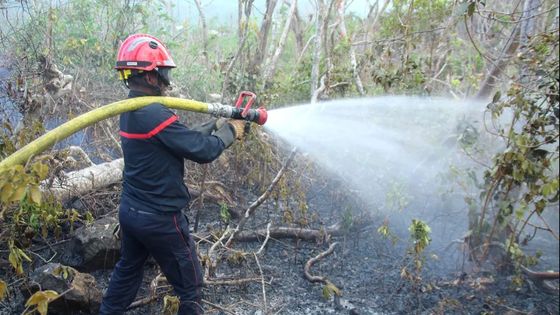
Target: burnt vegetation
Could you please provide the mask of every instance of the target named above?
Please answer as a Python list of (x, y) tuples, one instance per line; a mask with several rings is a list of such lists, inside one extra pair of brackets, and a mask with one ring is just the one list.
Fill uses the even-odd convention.
[[(558, 1), (546, 0), (493, 1), (467, 0), (387, 0), (361, 1), (327, 0), (312, 1), (239, 0), (230, 25), (211, 15), (213, 1), (18, 1), (0, 1), (0, 159), (4, 159), (54, 127), (94, 108), (123, 99), (127, 89), (117, 80), (113, 67), (120, 39), (139, 31), (155, 34), (168, 45), (178, 66), (173, 72), (172, 96), (233, 105), (240, 90), (255, 91), (259, 104), (270, 110), (297, 104), (319, 105), (327, 100), (380, 95), (413, 95), (444, 97), (453, 100), (475, 99), (486, 103), (481, 129), (466, 119), (443, 144), (474, 163), (441, 169), (440, 193), (414, 199), (407, 187), (383, 178), (388, 189), (384, 202), (373, 205), (338, 175), (322, 168), (312, 157), (259, 126), (253, 126), (248, 136), (209, 165), (187, 162), (185, 181), (193, 197), (188, 214), (205, 276), (205, 307), (209, 314), (559, 314), (558, 242), (559, 238), (559, 32)], [(0, 169), (0, 314), (95, 314), (119, 252), (117, 213), (123, 164), (118, 133), (118, 118), (109, 118), (70, 136), (21, 165)], [(128, 314), (175, 314), (179, 302), (153, 260), (145, 265), (144, 282)], [(436, 221), (414, 211), (430, 206), (452, 226), (430, 225)], [(181, 120), (190, 126), (210, 118), (200, 114), (180, 111)], [(196, 20), (176, 14), (187, 9), (196, 13)]]

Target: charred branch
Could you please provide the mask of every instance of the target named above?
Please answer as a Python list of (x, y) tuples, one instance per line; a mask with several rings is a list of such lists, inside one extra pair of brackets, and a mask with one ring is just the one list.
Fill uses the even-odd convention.
[(337, 244), (336, 242), (331, 244), (327, 250), (308, 260), (305, 265), (304, 268), (304, 272), (305, 278), (309, 281), (313, 283), (320, 283), (325, 284), (329, 283), (326, 277), (322, 276), (315, 276), (311, 274), (310, 270), (313, 265), (317, 262), (333, 253), (335, 248), (335, 247), (338, 243)]

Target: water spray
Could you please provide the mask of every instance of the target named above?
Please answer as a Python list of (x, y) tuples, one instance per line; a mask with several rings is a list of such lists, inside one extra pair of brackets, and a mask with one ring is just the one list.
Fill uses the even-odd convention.
[[(191, 100), (171, 97), (151, 96), (132, 98), (116, 102), (103, 106), (81, 115), (61, 125), (26, 145), (0, 162), (0, 171), (17, 165), (26, 163), (32, 156), (39, 154), (51, 147), (56, 143), (79, 131), (100, 121), (120, 114), (125, 112), (132, 111), (142, 108), (154, 103), (159, 103), (169, 108), (209, 114), (215, 117), (220, 117), (244, 120), (262, 125), (266, 123), (268, 116), (266, 109), (262, 107), (255, 109), (251, 107), (257, 97), (253, 92), (242, 91), (235, 106), (226, 105), (217, 103), (207, 103)], [(241, 106), (245, 103), (244, 107)]]

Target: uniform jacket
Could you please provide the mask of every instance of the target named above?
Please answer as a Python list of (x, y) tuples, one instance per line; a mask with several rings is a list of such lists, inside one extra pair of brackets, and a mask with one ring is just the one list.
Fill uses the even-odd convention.
[[(208, 163), (217, 158), (225, 148), (223, 141), (216, 136), (203, 134), (197, 131), (189, 129), (178, 121), (178, 117), (170, 110), (161, 104), (153, 103), (143, 108), (120, 115), (120, 133), (124, 158), (123, 187), (121, 202), (139, 210), (157, 212), (179, 212), (187, 205), (191, 198), (187, 188), (184, 183), (184, 158), (200, 163)], [(130, 91), (129, 98), (147, 95), (136, 91)]]

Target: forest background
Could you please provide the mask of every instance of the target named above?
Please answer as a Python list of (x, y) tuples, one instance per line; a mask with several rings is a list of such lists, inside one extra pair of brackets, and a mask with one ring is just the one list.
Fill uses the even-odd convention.
[[(532, 271), (543, 252), (522, 250), (537, 232), (549, 234), (558, 253), (558, 141), (559, 97), (558, 48), (559, 2), (551, 0), (486, 1), (478, 0), (403, 0), (227, 1), (236, 11), (229, 14), (218, 1), (106, 1), (102, 0), (48, 1), (0, 1), (0, 77), (2, 81), (2, 143), (0, 155), (3, 159), (61, 122), (124, 97), (126, 90), (113, 69), (118, 44), (131, 33), (149, 33), (161, 39), (170, 49), (177, 67), (172, 73), (174, 85), (171, 95), (200, 101), (232, 104), (241, 90), (255, 91), (259, 103), (270, 110), (297, 104), (314, 104), (337, 99), (391, 95), (435, 96), (458, 100), (473, 99), (488, 103), (487, 111), (498, 125), (494, 130), (486, 130), (502, 139), (503, 151), (488, 156), (481, 171), (459, 170), (454, 173), (456, 183), (469, 193), (463, 198), (468, 212), (463, 248), (473, 265), (484, 269), (491, 265), (494, 274), (507, 274), (514, 287), (527, 286), (531, 280), (552, 293), (553, 305), (558, 306), (557, 271)], [(72, 203), (41, 185), (60, 176), (94, 164), (109, 163), (121, 157), (116, 118), (87, 129), (88, 141), (74, 137), (24, 165), (2, 170), (0, 181), (0, 300), (13, 296), (34, 265), (33, 253), (57, 239), (65, 239), (78, 227), (87, 225), (111, 212), (117, 203), (119, 177), (73, 196)], [(282, 173), (291, 161), (285, 149), (257, 128), (246, 141), (227, 154), (231, 168), (223, 175), (220, 170), (223, 163), (206, 167), (189, 164), (188, 181), (211, 203), (220, 205), (220, 221), (232, 223), (227, 204), (240, 186), (252, 193), (299, 205), (285, 208), (280, 214), (283, 223), (305, 229), (320, 226), (321, 215), (307, 210), (306, 194), (315, 189), (303, 179)], [(421, 276), (425, 260), (424, 249), (430, 242), (430, 228), (420, 220), (411, 224), (411, 268), (396, 268), (416, 293), (426, 289)], [(482, 149), (484, 136), (466, 128), (455, 141), (467, 155)], [(63, 296), (40, 289), (26, 301), (25, 310), (45, 310), (48, 303)], [(391, 239), (391, 226), (376, 222), (374, 232)], [(218, 240), (239, 237), (225, 227), (212, 235)], [(327, 297), (338, 295), (338, 288), (330, 281), (322, 279)], [(301, 157), (290, 167), (308, 171), (310, 162)], [(201, 121), (198, 115), (181, 113), (187, 121)], [(75, 210), (76, 198), (88, 206)], [(349, 218), (340, 213), (337, 221), (348, 222)], [(208, 254), (212, 267), (219, 258)], [(220, 15), (213, 12), (218, 5), (223, 11)], [(205, 198), (196, 200), (202, 207)], [(439, 307), (457, 307), (449, 303)], [(500, 125), (506, 116), (509, 123)]]

